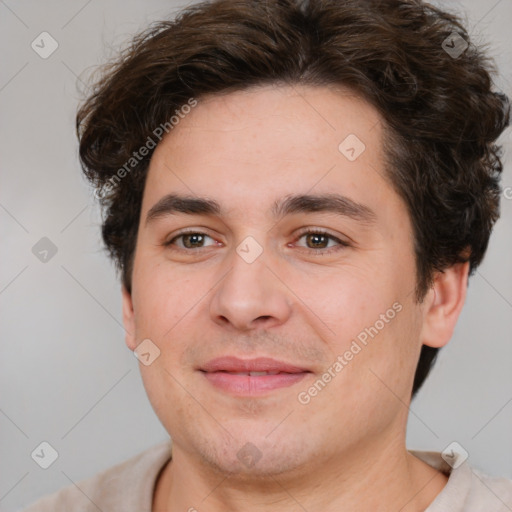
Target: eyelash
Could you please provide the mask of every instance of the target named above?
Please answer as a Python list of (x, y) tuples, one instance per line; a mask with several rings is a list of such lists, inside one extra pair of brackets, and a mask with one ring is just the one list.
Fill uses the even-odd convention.
[[(350, 244), (332, 235), (328, 232), (321, 229), (306, 229), (298, 234), (294, 242), (296, 242), (306, 235), (312, 234), (325, 236), (339, 244), (339, 246), (330, 248), (312, 249), (305, 248), (307, 252), (315, 256), (321, 256), (330, 254), (343, 248), (350, 247)], [(162, 244), (167, 247), (172, 246), (177, 239), (190, 234), (196, 234), (211, 237), (207, 234), (203, 232), (195, 230), (188, 230), (180, 233), (175, 236), (169, 241)], [(207, 248), (185, 249), (178, 247), (173, 249), (182, 252), (196, 252)]]

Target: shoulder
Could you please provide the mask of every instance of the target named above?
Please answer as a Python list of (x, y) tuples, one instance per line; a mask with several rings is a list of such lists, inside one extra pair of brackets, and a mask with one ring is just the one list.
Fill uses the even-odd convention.
[(469, 510), (477, 512), (492, 510), (496, 512), (509, 512), (512, 508), (512, 480), (506, 478), (502, 478), (490, 476), (474, 468), (470, 468), (471, 474), (471, 480), (470, 487), (467, 499), (471, 507)]
[(43, 497), (28, 507), (22, 512), (85, 512), (103, 510), (128, 512), (132, 510), (139, 512), (150, 512), (153, 487), (159, 472), (171, 456), (171, 440), (153, 446), (134, 456), (91, 477), (72, 484), (50, 495)]
[(411, 451), (411, 453), (425, 462), (448, 476), (448, 481), (445, 487), (428, 508), (426, 512), (443, 512), (447, 510), (454, 512), (509, 512), (512, 508), (512, 480), (504, 478), (490, 476), (471, 466), (466, 455), (452, 451), (448, 455), (437, 452)]

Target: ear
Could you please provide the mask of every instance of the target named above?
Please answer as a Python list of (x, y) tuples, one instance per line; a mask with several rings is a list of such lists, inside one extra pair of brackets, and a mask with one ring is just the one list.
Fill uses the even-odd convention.
[(424, 300), (423, 323), (420, 337), (422, 344), (436, 348), (444, 347), (451, 338), (458, 318), (465, 301), (467, 289), (469, 262), (455, 264), (442, 272), (437, 273), (432, 286)]
[(123, 284), (122, 287), (122, 302), (123, 322), (125, 330), (125, 342), (128, 348), (133, 351), (135, 350), (137, 346), (135, 334), (135, 324), (133, 304), (131, 294), (127, 290)]

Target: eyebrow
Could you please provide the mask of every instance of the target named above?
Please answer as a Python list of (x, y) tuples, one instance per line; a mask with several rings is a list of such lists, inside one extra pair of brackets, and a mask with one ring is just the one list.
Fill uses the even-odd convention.
[[(375, 212), (367, 206), (342, 195), (331, 193), (314, 195), (308, 194), (290, 195), (274, 202), (271, 208), (271, 212), (274, 218), (278, 219), (290, 214), (304, 213), (325, 212), (352, 219), (365, 224), (374, 224), (377, 218)], [(168, 194), (163, 197), (148, 211), (145, 222), (146, 225), (157, 218), (178, 214), (216, 216), (222, 216), (222, 209), (219, 203), (212, 199), (174, 194)]]

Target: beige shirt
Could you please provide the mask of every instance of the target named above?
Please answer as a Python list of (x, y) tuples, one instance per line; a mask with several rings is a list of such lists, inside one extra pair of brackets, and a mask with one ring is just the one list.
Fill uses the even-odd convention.
[[(151, 512), (153, 490), (160, 471), (171, 457), (171, 439), (141, 453), (90, 478), (80, 481), (34, 503), (22, 512), (99, 512)], [(452, 469), (442, 458), (439, 452), (410, 451), (412, 454), (449, 476), (447, 484), (425, 512), (512, 512), (512, 480), (489, 477), (470, 467), (466, 459), (459, 467), (456, 459), (460, 456), (456, 454), (452, 465), (457, 469)]]

